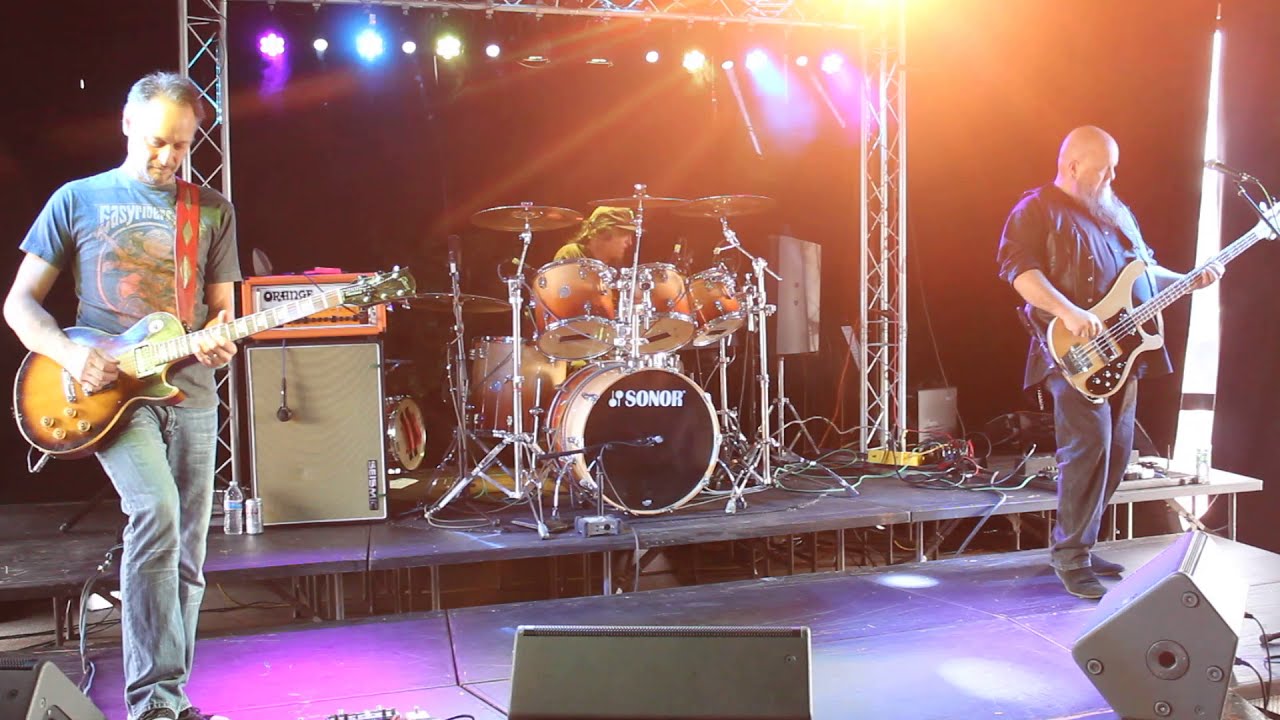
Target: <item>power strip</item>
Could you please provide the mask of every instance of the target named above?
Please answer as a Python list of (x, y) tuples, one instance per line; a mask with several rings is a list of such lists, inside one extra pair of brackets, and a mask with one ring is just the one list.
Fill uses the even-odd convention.
[(867, 450), (867, 462), (873, 464), (895, 466), (919, 466), (936, 463), (941, 457), (941, 448), (926, 452), (914, 451), (893, 451), (881, 448)]

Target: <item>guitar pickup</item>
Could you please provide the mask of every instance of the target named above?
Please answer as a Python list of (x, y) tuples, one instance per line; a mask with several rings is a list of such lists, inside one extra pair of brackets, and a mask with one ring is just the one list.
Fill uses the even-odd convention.
[(153, 348), (149, 345), (142, 345), (133, 349), (134, 363), (136, 370), (136, 377), (141, 378), (147, 377), (154, 374), (157, 370), (153, 354)]

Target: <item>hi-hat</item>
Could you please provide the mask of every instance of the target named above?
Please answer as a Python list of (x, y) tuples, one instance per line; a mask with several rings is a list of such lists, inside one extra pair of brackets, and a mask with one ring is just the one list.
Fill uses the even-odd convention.
[[(452, 293), (425, 293), (410, 297), (404, 301), (409, 309), (442, 312), (452, 312), (454, 300)], [(462, 294), (459, 299), (462, 311), (468, 313), (493, 313), (506, 312), (510, 310), (509, 303), (501, 299), (478, 295)]]
[(634, 210), (638, 209), (642, 202), (645, 209), (654, 209), (680, 207), (689, 203), (688, 199), (655, 196), (646, 194), (632, 196), (588, 201), (588, 205), (595, 207), (604, 206), (628, 208)]
[(526, 229), (526, 221), (530, 231), (545, 231), (559, 229), (579, 224), (583, 219), (583, 215), (575, 210), (551, 206), (519, 205), (489, 208), (476, 213), (471, 218), (471, 222), (479, 227), (506, 232), (520, 232)]
[(755, 195), (723, 195), (701, 198), (693, 201), (675, 210), (675, 214), (685, 216), (711, 218), (732, 217), (759, 213), (771, 209), (777, 204), (773, 198)]

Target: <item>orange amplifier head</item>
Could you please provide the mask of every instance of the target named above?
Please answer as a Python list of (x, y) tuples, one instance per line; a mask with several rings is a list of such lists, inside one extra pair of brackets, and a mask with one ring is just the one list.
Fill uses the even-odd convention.
[[(254, 335), (255, 340), (343, 337), (382, 334), (386, 327), (386, 314), (384, 304), (360, 308), (339, 306)], [(342, 288), (371, 273), (344, 273), (340, 274), (310, 274), (252, 277), (246, 278), (242, 284), (242, 314), (248, 314), (262, 311), (300, 299)]]

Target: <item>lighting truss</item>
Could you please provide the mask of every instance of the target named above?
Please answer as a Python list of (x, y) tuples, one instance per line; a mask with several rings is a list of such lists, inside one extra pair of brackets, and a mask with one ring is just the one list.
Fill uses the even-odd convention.
[(906, 349), (907, 343), (906, 226), (905, 1), (882, 2), (873, 21), (865, 28), (863, 45), (864, 95), (862, 100), (861, 185), (862, 190), (859, 336), (862, 377), (860, 389), (860, 445), (863, 450), (878, 446), (901, 448), (906, 437)]
[[(183, 178), (199, 186), (218, 190), (229, 200), (232, 196), (230, 165), (230, 130), (225, 39), (226, 35), (227, 0), (178, 0), (180, 66), (182, 73), (196, 84), (207, 107), (211, 111), (210, 120), (199, 127), (188, 158), (182, 170)], [(240, 410), (238, 372), (240, 363), (236, 360), (223, 371), (215, 372), (215, 388), (221, 410), (215, 453), (215, 476), (225, 484), (233, 480), (244, 487), (239, 468), (239, 422)]]

